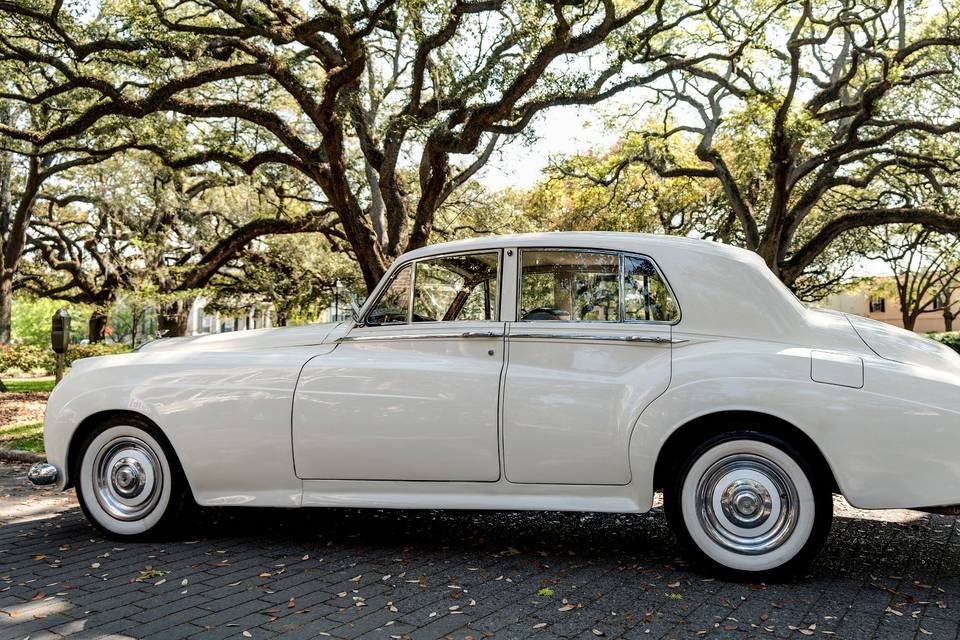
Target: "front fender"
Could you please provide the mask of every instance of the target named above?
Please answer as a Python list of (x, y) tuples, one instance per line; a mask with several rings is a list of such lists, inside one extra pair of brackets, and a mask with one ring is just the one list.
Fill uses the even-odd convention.
[(199, 504), (255, 504), (297, 506), (301, 496), (301, 483), (293, 474), (290, 419), (294, 388), (302, 365), (312, 356), (334, 349), (332, 345), (251, 352), (191, 353), (187, 351), (150, 351), (78, 361), (51, 395), (45, 417), (44, 439), (49, 461), (61, 470), (61, 488), (74, 480), (69, 477), (68, 450), (78, 428), (103, 412), (130, 411), (143, 415), (163, 431), (179, 459)]

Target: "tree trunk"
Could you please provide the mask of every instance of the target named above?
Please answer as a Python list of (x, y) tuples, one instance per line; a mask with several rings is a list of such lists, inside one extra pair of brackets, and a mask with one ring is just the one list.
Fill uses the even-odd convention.
[(912, 332), (914, 329), (916, 318), (904, 314), (903, 319), (904, 328)]
[(178, 300), (173, 302), (165, 303), (160, 304), (158, 310), (158, 329), (161, 337), (180, 337), (186, 335), (189, 311), (191, 306), (192, 300)]
[(11, 331), (11, 316), (13, 300), (13, 285), (12, 274), (4, 273), (0, 275), (0, 344), (9, 344), (12, 338)]
[(953, 332), (953, 327), (954, 315), (948, 306), (947, 308), (945, 308), (943, 313), (944, 323), (944, 330), (947, 332)]
[(109, 316), (105, 313), (95, 311), (91, 314), (88, 326), (88, 339), (91, 344), (104, 342), (106, 336), (106, 332), (109, 322)]

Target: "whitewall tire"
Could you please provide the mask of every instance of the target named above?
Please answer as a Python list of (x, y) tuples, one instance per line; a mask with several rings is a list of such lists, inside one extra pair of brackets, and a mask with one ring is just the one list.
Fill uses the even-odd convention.
[(820, 549), (829, 531), (832, 517), (832, 494), (817, 466), (798, 449), (776, 436), (752, 431), (737, 431), (711, 437), (677, 465), (665, 493), (667, 515), (679, 539), (700, 563), (727, 576), (756, 581), (787, 576), (804, 567)]
[(116, 538), (138, 538), (159, 533), (173, 521), (185, 500), (185, 483), (178, 462), (155, 427), (135, 417), (124, 417), (107, 421), (89, 434), (81, 445), (78, 461), (75, 468), (78, 499), (87, 518), (100, 529)]

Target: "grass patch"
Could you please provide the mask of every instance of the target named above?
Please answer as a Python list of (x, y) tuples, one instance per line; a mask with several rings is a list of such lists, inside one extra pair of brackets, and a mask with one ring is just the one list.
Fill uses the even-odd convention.
[(10, 392), (52, 392), (56, 380), (52, 377), (44, 377), (46, 378), (24, 379), (15, 379), (3, 380), (4, 384)]
[(34, 422), (36, 423), (17, 424), (4, 426), (0, 427), (0, 448), (16, 449), (40, 453), (44, 453), (43, 432), (43, 422)]

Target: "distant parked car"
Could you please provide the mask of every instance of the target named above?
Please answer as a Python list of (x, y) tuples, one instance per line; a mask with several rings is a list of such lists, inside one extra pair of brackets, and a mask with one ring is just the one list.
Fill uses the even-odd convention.
[(667, 515), (680, 540), (701, 563), (754, 580), (798, 569), (817, 552), (830, 530), (833, 491), (861, 508), (910, 508), (960, 504), (960, 355), (923, 337), (864, 319), (807, 309), (749, 252), (705, 241), (634, 234), (568, 233), (482, 238), (431, 246), (400, 257), (353, 320), (344, 323), (158, 340), (131, 354), (79, 360), (50, 398), (44, 431), (49, 464), (31, 470), (33, 480), (75, 487), (89, 521), (118, 538), (137, 537), (173, 523), (183, 504), (243, 506), (510, 509), (641, 512), (651, 509), (656, 488), (663, 488)]

